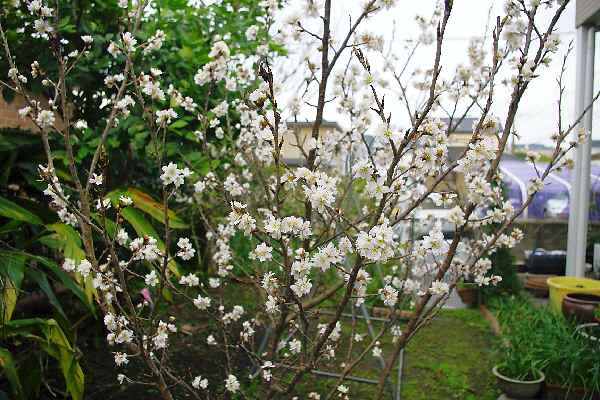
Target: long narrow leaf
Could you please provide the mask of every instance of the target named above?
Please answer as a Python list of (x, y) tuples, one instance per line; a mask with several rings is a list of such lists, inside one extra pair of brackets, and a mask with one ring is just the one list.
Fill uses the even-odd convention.
[(25, 399), (25, 395), (17, 371), (17, 369), (11, 354), (6, 348), (0, 347), (0, 367), (10, 384), (12, 392), (16, 399)]
[(43, 221), (36, 215), (28, 210), (18, 205), (17, 204), (2, 197), (0, 197), (0, 215), (11, 219), (25, 222), (30, 223), (36, 225), (42, 225)]
[(37, 341), (47, 354), (58, 360), (66, 384), (67, 390), (74, 400), (79, 400), (83, 399), (84, 387), (84, 374), (77, 360), (75, 352), (66, 336), (56, 321), (52, 319), (46, 320), (38, 318), (11, 321), (4, 326), (2, 333), (8, 336), (21, 336), (27, 339)]
[(53, 260), (40, 256), (24, 253), (28, 257), (39, 262), (41, 264), (48, 268), (58, 279), (63, 285), (67, 288), (78, 298), (82, 301), (95, 316), (96, 312), (94, 305), (86, 295), (84, 292), (71, 277), (58, 266)]
[(13, 232), (19, 229), (24, 222), (22, 221), (17, 220), (13, 219), (8, 222), (0, 227), (0, 235), (2, 235)]
[(4, 323), (8, 322), (11, 318), (16, 305), (17, 299), (24, 273), (25, 265), (25, 258), (21, 255), (17, 255), (6, 252), (0, 252), (0, 298), (2, 301), (0, 305), (0, 320)]
[(49, 301), (52, 305), (63, 318), (68, 319), (59, 301), (56, 297), (52, 288), (45, 274), (38, 270), (34, 268), (27, 268), (27, 276), (37, 283), (39, 287), (47, 296)]
[[(132, 199), (135, 207), (148, 214), (153, 218), (164, 224), (165, 222), (165, 210), (162, 203), (158, 202), (150, 195), (136, 188), (129, 188), (128, 192)], [(187, 224), (180, 218), (176, 214), (173, 210), (168, 209), (167, 213), (169, 221), (169, 226), (174, 229), (186, 228)]]
[(18, 290), (20, 287), (23, 279), (25, 268), (25, 255), (16, 252), (4, 251), (0, 251), (0, 275), (4, 275), (9, 277), (12, 280)]
[(0, 287), (1, 291), (0, 296), (0, 300), (3, 302), (0, 305), (0, 320), (3, 324), (10, 321), (11, 317), (16, 305), (17, 299), (17, 290), (13, 282), (9, 278), (5, 277), (4, 278), (0, 277)]
[[(116, 206), (120, 195), (130, 196), (133, 201), (133, 206), (162, 224), (165, 224), (165, 209), (162, 203), (153, 198), (151, 195), (139, 189), (130, 187), (126, 190), (117, 190), (110, 192), (107, 196)], [(181, 229), (189, 227), (173, 210), (167, 208), (167, 213), (169, 221), (169, 226), (173, 229)]]
[(82, 248), (82, 242), (79, 233), (72, 227), (63, 223), (56, 223), (47, 225), (47, 228), (55, 233), (46, 237), (52, 237), (50, 238), (56, 242), (50, 243), (46, 243), (51, 247), (57, 248), (63, 251), (65, 257), (70, 258), (78, 262), (85, 258), (85, 254)]

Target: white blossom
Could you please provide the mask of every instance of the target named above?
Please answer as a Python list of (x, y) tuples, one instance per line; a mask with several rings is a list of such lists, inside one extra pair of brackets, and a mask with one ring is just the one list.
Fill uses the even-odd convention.
[(226, 390), (232, 393), (236, 393), (240, 388), (240, 384), (237, 379), (236, 376), (230, 374), (225, 380), (225, 386)]
[(207, 296), (208, 297), (204, 297), (200, 295), (198, 295), (193, 301), (194, 305), (199, 309), (201, 310), (205, 310), (209, 308), (211, 303), (211, 299)]
[(189, 238), (180, 238), (177, 243), (177, 245), (180, 249), (181, 250), (177, 253), (177, 257), (178, 256), (184, 260), (187, 260), (192, 259), (195, 253), (195, 249), (193, 248)]
[(177, 188), (181, 186), (184, 182), (184, 179), (190, 176), (193, 172), (186, 167), (180, 170), (175, 163), (170, 162), (167, 166), (163, 166), (162, 169), (163, 173), (161, 174), (160, 178), (164, 186), (172, 184)]
[(44, 110), (40, 111), (36, 119), (36, 123), (43, 129), (45, 129), (49, 128), (53, 126), (55, 122), (55, 117), (53, 112), (48, 110)]
[(267, 246), (266, 243), (260, 243), (250, 254), (250, 259), (254, 260), (258, 260), (262, 262), (268, 261), (272, 259), (272, 247)]
[(195, 376), (192, 382), (192, 387), (196, 389), (202, 389), (204, 390), (208, 388), (208, 379), (204, 378), (201, 377), (203, 376)]
[(82, 259), (77, 267), (77, 271), (84, 277), (87, 277), (91, 271), (92, 267), (91, 263), (86, 259)]

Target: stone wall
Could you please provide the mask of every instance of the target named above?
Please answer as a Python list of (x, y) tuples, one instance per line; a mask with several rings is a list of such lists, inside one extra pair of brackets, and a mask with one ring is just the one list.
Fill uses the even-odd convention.
[[(22, 95), (17, 95), (8, 103), (0, 93), (0, 129), (5, 128), (17, 128), (34, 132), (38, 132), (38, 129), (32, 121), (28, 118), (21, 118), (18, 113), (18, 110), (28, 105)], [(59, 115), (55, 112), (56, 119), (55, 124), (56, 128), (60, 130), (65, 128)], [(48, 109), (48, 101), (44, 98), (39, 96), (37, 97), (33, 96), (35, 100), (39, 101), (44, 109)]]

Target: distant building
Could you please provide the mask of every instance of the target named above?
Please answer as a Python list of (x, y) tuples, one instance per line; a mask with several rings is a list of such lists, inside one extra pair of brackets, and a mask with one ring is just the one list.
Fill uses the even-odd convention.
[(591, 140), (591, 158), (593, 161), (597, 161), (600, 160), (600, 140)]
[(531, 151), (538, 153), (542, 155), (546, 155), (550, 156), (554, 152), (554, 148), (543, 144), (535, 143), (529, 144), (517, 144), (513, 146), (512, 151), (513, 154), (521, 153), (525, 153)]
[[(314, 122), (287, 122), (288, 132), (283, 136), (284, 141), (282, 146), (281, 153), (282, 160), (288, 165), (297, 166), (301, 166), (305, 164), (310, 148), (310, 140), (312, 136), (312, 130)], [(324, 140), (330, 135), (343, 132), (337, 122), (323, 121), (320, 127), (319, 132), (320, 139)]]
[[(439, 120), (449, 127), (449, 141), (448, 143), (449, 155), (451, 159), (456, 159), (464, 150), (471, 140), (473, 133), (473, 127), (479, 122), (479, 118), (465, 117), (466, 118), (458, 119), (442, 118)], [(499, 130), (502, 131), (502, 126)]]
[(466, 117), (462, 119), (441, 118), (440, 120), (449, 128), (449, 139), (448, 147), (455, 148), (466, 147), (472, 138), (473, 130), (473, 126), (480, 120), (477, 118)]
[[(457, 160), (465, 151), (473, 135), (473, 128), (478, 122), (480, 118), (466, 117), (462, 119), (456, 119), (442, 118), (439, 120), (449, 127), (448, 139), (448, 158), (452, 161)], [(461, 197), (465, 196), (466, 190), (464, 175), (460, 172), (453, 171), (448, 176), (438, 187), (439, 192), (449, 191), (456, 192)], [(502, 131), (502, 126), (499, 130)]]

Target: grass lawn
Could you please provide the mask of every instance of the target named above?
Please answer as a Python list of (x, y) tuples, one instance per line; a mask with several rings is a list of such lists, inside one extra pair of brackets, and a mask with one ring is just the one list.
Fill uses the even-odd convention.
[[(474, 400), (495, 400), (498, 396), (491, 370), (494, 363), (492, 348), (493, 337), (486, 320), (482, 318), (478, 310), (466, 309), (462, 310), (443, 310), (433, 322), (418, 333), (409, 344), (405, 353), (402, 383), (402, 400), (446, 400), (451, 399)], [(313, 391), (326, 394), (336, 380), (319, 377), (315, 377), (298, 386), (296, 394), (301, 396)], [(375, 358), (368, 356), (353, 375), (377, 380), (379, 374), (379, 367)], [(371, 399), (374, 393), (374, 386), (369, 384), (349, 382), (344, 384), (349, 386), (352, 399)], [(391, 349), (391, 343), (381, 343), (386, 355), (386, 349)], [(394, 369), (393, 376), (395, 381), (398, 371)], [(339, 349), (337, 354), (343, 354), (343, 350)], [(330, 369), (335, 369), (334, 361)]]
[(498, 396), (491, 371), (494, 361), (491, 347), (493, 338), (486, 320), (482, 318), (478, 310), (446, 310), (429, 326), (425, 328), (410, 342), (406, 351), (404, 377), (402, 384), (402, 398), (411, 400), (432, 399), (495, 400)]

